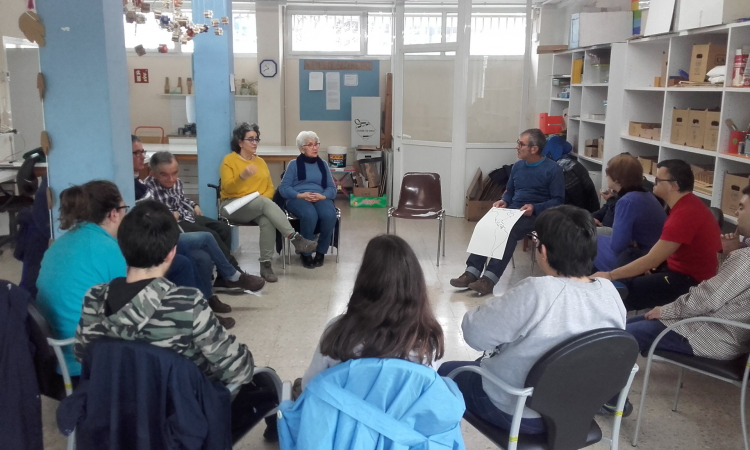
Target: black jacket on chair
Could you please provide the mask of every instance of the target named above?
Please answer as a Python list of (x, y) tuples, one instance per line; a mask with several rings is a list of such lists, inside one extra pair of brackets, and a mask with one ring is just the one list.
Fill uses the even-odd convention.
[(0, 403), (0, 447), (17, 450), (43, 450), (41, 407), (41, 402), (33, 360), (34, 349), (29, 336), (27, 305), (32, 299), (26, 291), (5, 280), (0, 280)]
[(73, 395), (63, 400), (57, 412), (58, 427), (63, 434), (69, 435), (75, 427), (77, 450), (100, 449), (140, 450), (183, 449), (229, 450), (232, 446), (230, 394), (227, 388), (219, 382), (211, 383), (191, 361), (175, 352), (146, 343), (102, 338), (86, 347), (79, 384)]

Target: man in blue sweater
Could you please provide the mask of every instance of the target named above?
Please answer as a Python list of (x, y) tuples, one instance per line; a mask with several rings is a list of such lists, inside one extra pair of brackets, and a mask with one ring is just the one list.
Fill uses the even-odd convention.
[(485, 256), (471, 254), (467, 260), (467, 270), (459, 277), (450, 280), (451, 285), (458, 288), (469, 288), (482, 295), (490, 294), (502, 275), (514, 252), (517, 242), (533, 230), (535, 218), (545, 210), (564, 203), (565, 187), (565, 179), (562, 169), (553, 161), (541, 156), (547, 139), (540, 129), (530, 129), (523, 132), (517, 142), (517, 154), (520, 161), (514, 164), (503, 198), (492, 205), (497, 208), (521, 209), (525, 213), (514, 226), (510, 233), (502, 259), (490, 258), (488, 264)]

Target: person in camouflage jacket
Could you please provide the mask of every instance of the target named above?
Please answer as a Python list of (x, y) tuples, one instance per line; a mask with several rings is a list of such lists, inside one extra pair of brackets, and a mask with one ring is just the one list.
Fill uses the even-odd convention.
[(243, 384), (252, 380), (254, 367), (252, 353), (221, 325), (209, 307), (206, 299), (197, 289), (177, 286), (166, 279), (159, 277), (152, 280), (119, 310), (111, 314), (107, 313), (108, 305), (107, 301), (113, 286), (117, 287), (124, 279), (117, 279), (110, 283), (99, 284), (91, 288), (84, 297), (81, 320), (76, 331), (75, 356), (80, 360), (83, 356), (85, 346), (100, 337), (106, 337), (147, 342), (159, 347), (170, 349), (185, 356), (198, 366), (204, 374), (225, 384)]

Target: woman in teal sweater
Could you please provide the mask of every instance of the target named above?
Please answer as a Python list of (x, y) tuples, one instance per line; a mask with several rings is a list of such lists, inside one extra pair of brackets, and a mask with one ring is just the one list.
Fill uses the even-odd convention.
[[(66, 189), (60, 194), (60, 228), (69, 231), (57, 239), (45, 253), (37, 283), (38, 292), (37, 303), (40, 311), (50, 323), (54, 336), (60, 340), (73, 337), (81, 315), (83, 298), (88, 289), (95, 285), (108, 282), (115, 278), (126, 276), (126, 263), (116, 240), (117, 230), (128, 209), (116, 185), (108, 181), (99, 180)], [(79, 376), (81, 367), (74, 357), (71, 347), (66, 347), (64, 351), (66, 362), (71, 376)]]

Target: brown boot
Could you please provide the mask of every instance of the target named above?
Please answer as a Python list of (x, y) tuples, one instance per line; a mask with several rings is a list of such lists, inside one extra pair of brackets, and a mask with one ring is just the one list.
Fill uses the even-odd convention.
[(260, 275), (266, 282), (273, 283), (278, 281), (278, 277), (274, 273), (272, 267), (272, 261), (262, 261), (260, 264)]
[(222, 317), (216, 316), (219, 322), (224, 328), (228, 330), (234, 327), (235, 325), (235, 321), (233, 318), (229, 317)]
[(450, 280), (450, 284), (454, 287), (459, 288), (465, 288), (469, 287), (470, 283), (477, 281), (477, 277), (471, 273), (465, 271), (460, 277), (456, 278)]
[(213, 312), (218, 313), (228, 313), (232, 311), (231, 306), (221, 302), (217, 295), (213, 295), (208, 299), (208, 303)]
[(483, 276), (478, 280), (468, 285), (468, 288), (473, 290), (481, 295), (486, 295), (492, 293), (493, 289), (494, 289), (495, 283), (487, 277)]
[(244, 290), (249, 290), (254, 292), (260, 290), (265, 284), (265, 279), (242, 272), (238, 281), (234, 281), (226, 280), (226, 283), (229, 288), (240, 288)]

